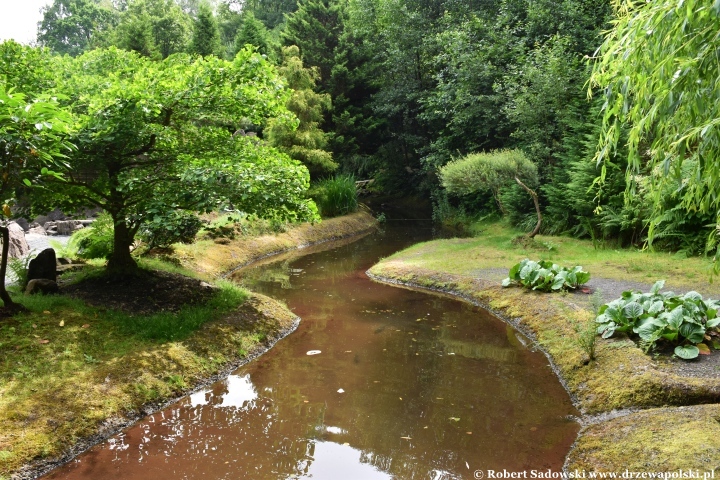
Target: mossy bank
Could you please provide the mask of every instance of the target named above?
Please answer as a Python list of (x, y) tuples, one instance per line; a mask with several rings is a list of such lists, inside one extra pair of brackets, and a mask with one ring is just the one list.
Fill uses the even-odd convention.
[[(178, 274), (197, 277), (195, 283), (211, 291), (200, 304), (183, 306), (179, 311), (137, 314), (108, 309), (106, 304), (93, 306), (79, 299), (65, 296), (15, 297), (30, 310), (0, 322), (0, 478), (32, 478), (69, 459), (142, 417), (216, 380), (268, 350), (279, 340), (293, 331), (300, 320), (283, 305), (268, 297), (247, 292), (225, 281), (219, 281), (220, 289), (201, 284), (201, 279), (216, 283), (213, 279), (239, 266), (275, 253), (365, 232), (374, 226), (375, 220), (366, 212), (310, 225), (300, 225), (275, 237), (245, 238), (223, 245), (207, 242), (178, 249), (184, 264), (197, 269), (187, 270), (165, 266), (174, 273), (163, 273), (162, 278)], [(189, 261), (184, 249), (190, 249), (200, 261)], [(181, 322), (195, 325), (183, 332)]]
[(175, 249), (175, 257), (180, 260), (183, 266), (202, 274), (215, 277), (227, 274), (236, 269), (266, 257), (328, 241), (337, 240), (367, 232), (375, 228), (377, 223), (374, 217), (364, 210), (350, 215), (328, 219), (316, 224), (302, 224), (282, 233), (245, 238), (240, 238), (236, 240), (219, 242), (211, 240), (201, 240), (189, 245), (177, 245)]
[[(709, 446), (703, 439), (717, 430), (717, 406), (689, 407), (685, 406), (720, 402), (720, 376), (691, 376), (645, 353), (627, 338), (598, 339), (595, 361), (591, 361), (578, 340), (578, 327), (593, 321), (588, 305), (588, 294), (546, 294), (499, 286), (502, 277), (512, 263), (527, 257), (542, 257), (547, 253), (536, 248), (543, 243), (578, 242), (566, 249), (569, 259), (562, 260), (563, 247), (552, 252), (553, 261), (575, 266), (576, 249), (583, 247), (582, 242), (570, 239), (545, 238), (530, 247), (481, 238), (440, 240), (417, 245), (383, 260), (367, 272), (376, 281), (444, 292), (488, 308), (530, 337), (544, 350), (577, 406), (584, 414), (584, 427), (566, 463), (568, 469), (619, 471), (634, 467), (641, 471), (649, 466), (662, 470), (677, 468), (695, 468), (708, 471), (720, 465), (720, 445), (716, 440)], [(668, 282), (703, 291), (718, 290), (712, 284), (694, 280), (686, 264), (677, 269), (675, 264), (648, 252), (636, 252), (632, 261), (644, 262), (653, 270), (657, 262), (664, 260)], [(623, 284), (629, 276), (620, 272), (613, 274), (612, 255), (606, 255), (605, 268), (598, 268), (606, 278), (606, 283)], [(593, 258), (585, 258), (584, 269), (594, 273)], [(697, 408), (698, 414), (691, 423), (683, 420), (690, 417)], [(678, 435), (697, 439), (678, 441)], [(643, 272), (630, 276), (633, 281)]]

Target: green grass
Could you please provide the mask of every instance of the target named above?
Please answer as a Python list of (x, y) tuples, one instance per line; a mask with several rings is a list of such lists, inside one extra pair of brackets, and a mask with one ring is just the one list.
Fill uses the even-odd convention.
[(712, 263), (710, 259), (701, 257), (684, 258), (672, 253), (633, 249), (607, 249), (595, 248), (590, 240), (580, 240), (568, 237), (538, 235), (532, 243), (518, 244), (512, 241), (523, 232), (511, 228), (502, 222), (474, 224), (472, 228), (476, 236), (472, 238), (441, 240), (419, 244), (389, 257), (386, 261), (399, 260), (408, 265), (438, 271), (462, 275), (471, 275), (481, 269), (496, 268), (508, 269), (514, 264), (525, 258), (550, 260), (565, 266), (580, 265), (594, 277), (634, 281), (651, 284), (660, 279), (666, 279), (668, 287), (679, 289), (695, 289), (708, 293), (718, 292), (718, 287), (711, 282)]
[[(206, 304), (186, 307), (174, 314), (164, 313), (140, 316), (89, 306), (79, 300), (57, 295), (14, 295), (14, 299), (29, 311), (0, 321), (0, 476), (5, 475), (34, 458), (57, 454), (78, 438), (92, 434), (104, 419), (138, 407), (146, 402), (168, 397), (216, 371), (227, 362), (253, 349), (267, 329), (278, 328), (271, 322), (259, 324), (249, 331), (234, 327), (223, 320), (201, 328), (209, 322), (226, 318), (248, 299), (249, 293), (228, 282), (220, 282), (220, 287)], [(77, 280), (102, 274), (101, 269), (90, 267), (87, 272), (74, 273)]]
[(318, 207), (323, 218), (329, 218), (348, 214), (356, 211), (358, 207), (358, 200), (355, 179), (352, 175), (340, 175), (333, 178), (322, 180), (315, 185), (312, 190), (312, 197)]

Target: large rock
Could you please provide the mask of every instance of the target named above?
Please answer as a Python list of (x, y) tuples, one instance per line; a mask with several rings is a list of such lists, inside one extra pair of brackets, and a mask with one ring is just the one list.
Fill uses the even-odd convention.
[(25, 291), (28, 295), (40, 293), (45, 294), (54, 294), (59, 292), (59, 288), (56, 282), (51, 280), (45, 279), (34, 279), (29, 281)]
[(54, 282), (57, 280), (56, 271), (57, 267), (56, 254), (53, 248), (47, 248), (38, 254), (37, 257), (30, 261), (28, 269), (28, 282), (35, 279), (46, 279)]
[(87, 221), (73, 220), (60, 220), (58, 221), (50, 221), (45, 223), (43, 227), (48, 235), (71, 235), (75, 231), (80, 229), (84, 227)]
[(22, 227), (15, 222), (10, 222), (7, 226), (9, 233), (9, 258), (19, 258), (29, 254), (29, 247), (25, 237), (25, 233)]

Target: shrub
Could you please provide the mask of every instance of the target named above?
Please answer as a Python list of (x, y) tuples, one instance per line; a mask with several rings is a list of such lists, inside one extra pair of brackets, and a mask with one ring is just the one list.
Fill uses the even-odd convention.
[(312, 189), (311, 196), (319, 208), (322, 217), (326, 218), (343, 215), (356, 211), (358, 207), (358, 199), (354, 175), (340, 175), (336, 177), (327, 179), (321, 181)]
[(154, 216), (152, 220), (144, 224), (143, 228), (140, 234), (140, 238), (148, 244), (149, 248), (162, 247), (168, 247), (174, 243), (183, 243), (187, 244), (192, 243), (203, 224), (201, 220), (193, 213), (182, 210), (175, 210)]
[[(659, 293), (664, 284), (664, 280), (656, 282), (649, 293), (630, 291), (623, 292), (622, 297), (602, 306), (598, 311), (596, 321), (599, 325), (596, 331), (604, 338), (609, 338), (616, 332), (634, 333), (640, 338), (647, 351), (655, 348), (658, 341), (676, 345), (674, 352), (678, 357), (685, 359), (697, 358), (701, 349), (709, 352), (709, 347), (703, 341), (710, 338), (709, 333), (717, 337), (717, 328), (720, 323), (717, 313), (720, 308), (720, 302), (712, 300), (704, 300), (699, 293), (691, 291), (681, 296), (670, 292)], [(712, 345), (716, 348), (720, 345), (716, 342)]]
[(509, 272), (509, 277), (503, 280), (502, 287), (506, 287), (516, 284), (535, 290), (548, 291), (556, 291), (574, 289), (581, 285), (586, 283), (590, 278), (590, 274), (582, 270), (582, 267), (578, 266), (568, 269), (548, 261), (541, 260), (536, 262), (526, 259), (512, 266)]
[(68, 255), (73, 256), (75, 253), (78, 257), (86, 259), (101, 258), (105, 259), (109, 257), (113, 250), (113, 246), (114, 224), (111, 215), (102, 212), (90, 226), (79, 230), (73, 233), (69, 241), (67, 246), (63, 251)]

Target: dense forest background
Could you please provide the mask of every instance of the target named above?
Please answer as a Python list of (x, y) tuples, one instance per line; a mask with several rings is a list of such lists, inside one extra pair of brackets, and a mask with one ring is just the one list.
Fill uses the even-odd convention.
[[(481, 187), (469, 194), (449, 196), (440, 185), (437, 169), (470, 153), (503, 149), (519, 149), (537, 166), (537, 191), (544, 218), (542, 233), (572, 235), (623, 246), (644, 244), (650, 231), (655, 246), (697, 256), (711, 247), (717, 221), (716, 201), (694, 203), (684, 197), (688, 172), (703, 177), (704, 159), (687, 153), (698, 148), (698, 141), (686, 141), (678, 164), (665, 159), (665, 170), (658, 169), (664, 154), (653, 147), (659, 131), (647, 128), (639, 134), (624, 116), (633, 113), (633, 94), (621, 89), (620, 114), (611, 108), (618, 100), (614, 82), (627, 73), (598, 66), (600, 57), (608, 57), (613, 28), (632, 28), (632, 19), (640, 16), (645, 2), (598, 0), (228, 0), (209, 3), (196, 0), (57, 0), (44, 11), (37, 42), (54, 54), (75, 57), (96, 48), (115, 46), (156, 62), (182, 52), (231, 60), (248, 45), (275, 66), (292, 93), (285, 104), (300, 122), (249, 122), (241, 129), (304, 164), (314, 180), (342, 173), (375, 180), (374, 188), (385, 193), (431, 197), (436, 220), (462, 223), (484, 216), (505, 216), (511, 223), (528, 231), (537, 222), (532, 199), (516, 184), (496, 191)], [(686, 23), (710, 14), (705, 26), (718, 24), (718, 8), (687, 1)], [(677, 54), (670, 45), (653, 59), (651, 41), (646, 48), (649, 64)], [(717, 136), (717, 124), (705, 131), (702, 136)], [(646, 124), (661, 125), (661, 117), (647, 117)], [(717, 65), (710, 65), (708, 76), (718, 75)], [(658, 98), (657, 92), (644, 93), (647, 98)], [(705, 197), (713, 190), (709, 183), (704, 189)], [(709, 37), (717, 49), (717, 35)]]

